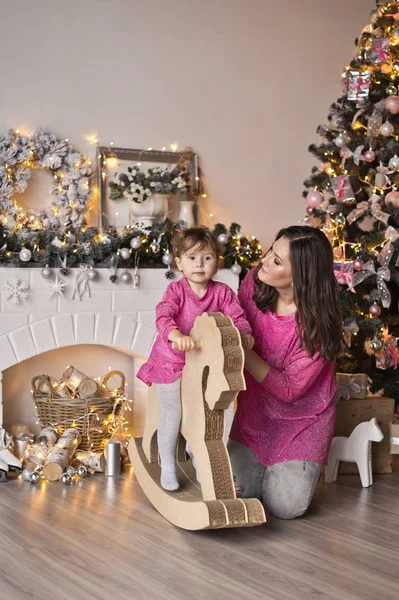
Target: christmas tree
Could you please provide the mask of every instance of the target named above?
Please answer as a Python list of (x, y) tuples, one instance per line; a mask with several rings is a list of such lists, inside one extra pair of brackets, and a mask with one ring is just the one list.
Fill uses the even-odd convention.
[(333, 246), (335, 275), (339, 283), (344, 326), (345, 347), (337, 362), (337, 371), (347, 373), (366, 373), (371, 379), (371, 393), (381, 392), (399, 402), (399, 356), (397, 344), (399, 333), (398, 303), (399, 295), (399, 1), (393, 2), (380, 2), (370, 15), (371, 23), (366, 26), (356, 40), (356, 55), (342, 74), (344, 85), (343, 95), (330, 108), (327, 125), (318, 127), (318, 141), (308, 149), (322, 163), (312, 169), (312, 175), (304, 182), (308, 223), (323, 230)]

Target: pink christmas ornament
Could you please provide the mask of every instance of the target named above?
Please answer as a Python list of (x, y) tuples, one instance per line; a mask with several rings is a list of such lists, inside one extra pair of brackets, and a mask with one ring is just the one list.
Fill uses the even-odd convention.
[(306, 210), (307, 214), (310, 215), (313, 213), (314, 209), (310, 206), (308, 206)]
[(386, 97), (384, 104), (384, 108), (394, 115), (399, 113), (399, 96), (393, 95)]
[(363, 268), (364, 264), (364, 262), (362, 259), (358, 258), (353, 262), (353, 266), (355, 270), (359, 271)]
[(374, 152), (370, 149), (371, 150), (366, 151), (363, 156), (367, 163), (368, 162), (372, 162), (375, 160), (375, 156)]
[(394, 208), (399, 208), (399, 192), (397, 191), (391, 191), (386, 195), (385, 199), (385, 203), (387, 206), (391, 204)]
[(306, 197), (307, 206), (312, 208), (316, 208), (318, 206), (323, 202), (323, 198), (322, 194), (315, 189), (314, 189), (310, 191), (309, 192)]
[(378, 303), (374, 302), (370, 307), (369, 310), (370, 314), (374, 317), (378, 317), (381, 313), (381, 308)]

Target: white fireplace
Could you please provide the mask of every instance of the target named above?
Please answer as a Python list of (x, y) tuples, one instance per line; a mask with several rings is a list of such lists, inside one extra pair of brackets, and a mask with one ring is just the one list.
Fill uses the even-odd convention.
[[(70, 352), (72, 347), (84, 345), (86, 364), (88, 357), (86, 349), (90, 351), (96, 345), (93, 355), (93, 365), (89, 375), (98, 376), (102, 374), (96, 371), (100, 348), (110, 348), (122, 352), (125, 366), (127, 356), (142, 360), (147, 357), (156, 335), (155, 326), (155, 308), (168, 284), (164, 269), (140, 269), (140, 289), (133, 289), (132, 283), (126, 284), (119, 279), (114, 284), (109, 280), (110, 270), (97, 268), (98, 276), (94, 281), (90, 281), (90, 297), (87, 290), (80, 300), (78, 296), (72, 297), (78, 269), (71, 269), (69, 276), (57, 275), (67, 286), (63, 289), (64, 297), (51, 293), (50, 282), (42, 277), (40, 268), (23, 268), (0, 268), (1, 309), (0, 316), (0, 424), (3, 424), (3, 403), (7, 402), (7, 391), (1, 383), (3, 371), (39, 355), (43, 354), (38, 373), (47, 373), (46, 363), (52, 362), (45, 353), (63, 348)], [(132, 408), (140, 431), (145, 411), (146, 387), (133, 376), (129, 381), (128, 395), (133, 401)], [(16, 278), (28, 285), (27, 297), (16, 304), (6, 298), (5, 283)], [(220, 270), (214, 279), (227, 283), (234, 291), (238, 290), (238, 277), (229, 270)], [(21, 367), (18, 374), (26, 391), (24, 398), (30, 393), (30, 377), (26, 375), (26, 382)], [(114, 352), (112, 369), (118, 369), (118, 356)], [(138, 370), (132, 365), (131, 373)]]

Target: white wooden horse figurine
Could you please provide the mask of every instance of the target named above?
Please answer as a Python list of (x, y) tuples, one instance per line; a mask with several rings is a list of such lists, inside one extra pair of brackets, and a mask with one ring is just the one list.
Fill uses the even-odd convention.
[(337, 437), (333, 438), (329, 453), (325, 481), (329, 483), (336, 481), (339, 467), (340, 461), (355, 462), (358, 468), (362, 485), (364, 487), (368, 487), (373, 484), (371, 451), (371, 442), (380, 442), (384, 436), (374, 417), (369, 421), (363, 422), (356, 426), (349, 438), (345, 437)]

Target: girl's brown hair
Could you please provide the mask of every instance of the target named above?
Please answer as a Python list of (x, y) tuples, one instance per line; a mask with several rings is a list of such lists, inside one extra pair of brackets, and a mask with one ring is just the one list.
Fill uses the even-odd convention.
[(193, 228), (188, 228), (174, 235), (171, 241), (172, 249), (174, 257), (179, 257), (184, 253), (197, 246), (201, 249), (208, 247), (211, 247), (217, 258), (221, 253), (221, 247), (215, 235), (206, 227), (191, 227)]
[[(329, 361), (335, 360), (341, 349), (342, 339), (342, 322), (339, 298), (339, 291), (333, 268), (333, 255), (331, 246), (326, 236), (318, 229), (307, 226), (290, 226), (279, 231), (275, 241), (284, 236), (289, 240), (293, 284), (294, 300), (297, 309), (296, 316), (297, 329), (301, 345), (305, 347), (310, 356), (318, 353)], [(253, 298), (258, 308), (263, 311), (275, 307), (278, 294), (276, 289), (260, 281), (258, 275), (262, 266), (261, 262), (255, 270), (253, 276), (256, 288)]]

